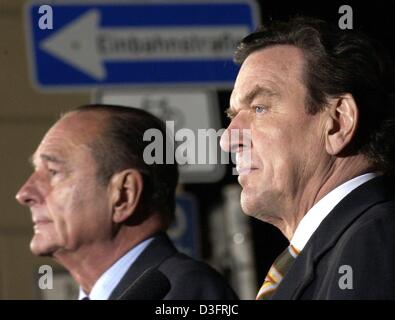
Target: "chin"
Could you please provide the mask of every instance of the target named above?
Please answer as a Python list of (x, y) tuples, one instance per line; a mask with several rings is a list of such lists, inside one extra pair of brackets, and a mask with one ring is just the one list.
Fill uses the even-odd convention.
[(251, 200), (252, 199), (248, 199), (248, 197), (243, 194), (243, 190), (242, 192), (240, 201), (241, 207), (244, 213), (250, 216), (255, 217), (256, 211), (257, 211), (255, 207), (255, 206)]
[(44, 243), (42, 243), (36, 239), (33, 239), (30, 244), (30, 249), (33, 254), (37, 256), (41, 256), (43, 257), (48, 256), (52, 256), (53, 254), (53, 249), (49, 246)]
[[(263, 195), (263, 194), (258, 197), (256, 192), (250, 192), (247, 194), (244, 189), (241, 194), (241, 200), (240, 198), (241, 207), (244, 213), (249, 216), (253, 217), (261, 221), (270, 223), (278, 218), (276, 218), (278, 212), (272, 207), (267, 204), (271, 203), (267, 194)], [(262, 198), (267, 198), (267, 201), (262, 201)]]

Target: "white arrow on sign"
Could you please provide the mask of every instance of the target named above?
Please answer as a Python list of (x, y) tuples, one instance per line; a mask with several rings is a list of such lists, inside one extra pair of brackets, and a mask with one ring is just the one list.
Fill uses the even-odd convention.
[(103, 80), (108, 76), (103, 61), (123, 62), (134, 61), (194, 60), (215, 59), (232, 59), (235, 47), (239, 40), (249, 33), (248, 27), (239, 25), (217, 26), (208, 26), (190, 27), (186, 26), (164, 27), (159, 26), (150, 28), (134, 26), (128, 27), (99, 27), (100, 13), (97, 9), (92, 9), (45, 39), (40, 44), (40, 48), (96, 79)]

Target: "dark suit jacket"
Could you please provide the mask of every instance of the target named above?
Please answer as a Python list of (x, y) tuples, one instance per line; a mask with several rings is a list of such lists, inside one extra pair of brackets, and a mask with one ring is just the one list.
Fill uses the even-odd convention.
[[(395, 299), (395, 190), (387, 178), (377, 177), (365, 183), (354, 190), (341, 201), (324, 220), (312, 236), (293, 265), (280, 284), (272, 299)], [(345, 265), (351, 267), (352, 278), (349, 267), (345, 267), (346, 271), (340, 268)], [(346, 283), (350, 289), (342, 289)]]
[(165, 233), (159, 233), (155, 238), (141, 254), (129, 269), (111, 294), (109, 299), (118, 299), (125, 291), (144, 271), (152, 267), (156, 267), (160, 271), (168, 278), (171, 288), (163, 300), (182, 300), (205, 299), (213, 300), (218, 299), (237, 299), (236, 295), (219, 273), (205, 263), (199, 262), (183, 254), (178, 252)]

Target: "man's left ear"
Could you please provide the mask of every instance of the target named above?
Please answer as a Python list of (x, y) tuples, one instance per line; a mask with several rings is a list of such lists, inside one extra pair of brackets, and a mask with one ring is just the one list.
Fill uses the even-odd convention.
[(110, 182), (109, 187), (111, 206), (113, 214), (113, 218), (112, 218), (115, 223), (120, 223), (126, 220), (135, 212), (139, 202), (143, 188), (143, 180), (140, 172), (134, 169), (127, 169), (113, 175)]
[(352, 94), (346, 94), (331, 100), (330, 101), (327, 112), (329, 116), (327, 120), (325, 143), (326, 145), (326, 151), (331, 155), (336, 155), (342, 152), (351, 141), (356, 132), (358, 121), (358, 117), (359, 115), (357, 106)]

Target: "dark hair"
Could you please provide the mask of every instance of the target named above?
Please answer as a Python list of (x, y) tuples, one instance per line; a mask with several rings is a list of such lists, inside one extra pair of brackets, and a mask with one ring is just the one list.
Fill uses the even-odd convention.
[(166, 164), (164, 159), (163, 163), (146, 164), (143, 157), (145, 147), (151, 143), (151, 141), (143, 141), (143, 137), (146, 130), (152, 129), (156, 129), (161, 132), (163, 139), (163, 152), (175, 149), (165, 149), (169, 141), (166, 142), (166, 126), (163, 121), (151, 114), (143, 110), (136, 108), (112, 105), (98, 104), (92, 105), (84, 105), (71, 110), (71, 112), (102, 112), (108, 115), (108, 120), (104, 123), (102, 131), (99, 137), (88, 145), (92, 148), (92, 154), (98, 165), (98, 178), (101, 183), (106, 184), (108, 183), (113, 174), (128, 168), (133, 168), (138, 170), (142, 176), (143, 180), (143, 189), (139, 206), (146, 214), (154, 212), (161, 213), (167, 226), (174, 219), (175, 201), (175, 191), (178, 180), (178, 169), (177, 164)]
[(324, 21), (307, 17), (295, 17), (286, 22), (272, 22), (249, 35), (240, 42), (235, 55), (235, 62), (242, 64), (249, 54), (261, 49), (277, 45), (292, 45), (302, 50), (305, 58), (303, 80), (307, 90), (306, 103), (306, 112), (312, 114), (322, 111), (327, 104), (328, 98), (339, 97), (344, 94), (348, 93), (352, 95), (357, 104), (360, 116), (356, 134), (347, 151), (364, 154), (377, 169), (388, 172), (392, 171), (395, 157), (395, 100), (394, 87), (395, 83), (392, 63), (389, 54), (379, 43), (365, 35), (353, 30), (341, 30), (336, 26), (332, 26)]

